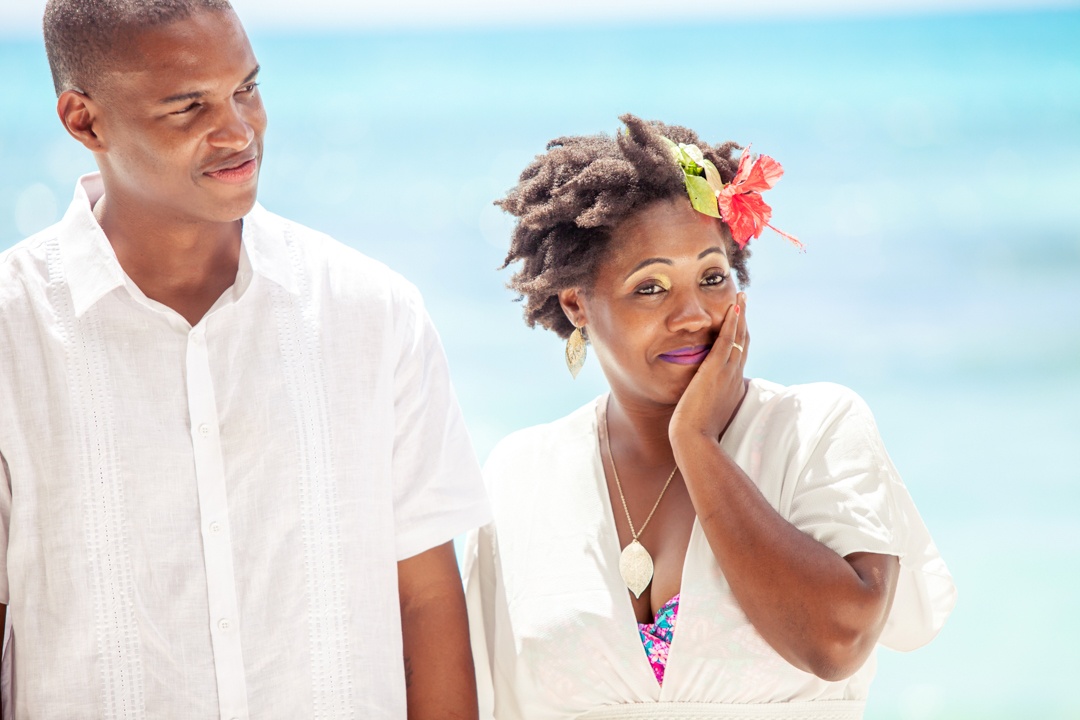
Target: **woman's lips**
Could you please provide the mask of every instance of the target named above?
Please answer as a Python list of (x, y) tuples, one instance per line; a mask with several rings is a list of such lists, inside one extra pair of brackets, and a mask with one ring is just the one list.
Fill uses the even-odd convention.
[(674, 364), (687, 365), (699, 364), (706, 358), (711, 347), (710, 345), (700, 345), (696, 346), (683, 348), (668, 353), (664, 353), (659, 356), (661, 360)]
[(223, 182), (233, 184), (242, 184), (247, 182), (254, 178), (257, 170), (258, 164), (257, 158), (253, 158), (235, 167), (229, 168), (225, 168), (212, 172), (205, 173), (210, 177)]

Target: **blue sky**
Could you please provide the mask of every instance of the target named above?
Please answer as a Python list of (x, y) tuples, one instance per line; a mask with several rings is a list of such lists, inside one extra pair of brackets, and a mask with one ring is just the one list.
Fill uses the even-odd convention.
[[(871, 3), (864, 0), (757, 0), (751, 3), (728, 0), (683, 0), (676, 5), (660, 0), (546, 0), (542, 1), (470, 0), (449, 3), (444, 0), (374, 0), (362, 3), (330, 0), (233, 0), (233, 4), (249, 27), (264, 29), (287, 28), (350, 28), (465, 27), (531, 25), (568, 25), (584, 23), (630, 23), (663, 20), (674, 22), (701, 22), (732, 17), (780, 17), (967, 12), (1009, 9), (1024, 10), (1078, 6), (1077, 0), (877, 0)], [(37, 32), (46, 0), (19, 0), (0, 4), (0, 35), (29, 35)]]

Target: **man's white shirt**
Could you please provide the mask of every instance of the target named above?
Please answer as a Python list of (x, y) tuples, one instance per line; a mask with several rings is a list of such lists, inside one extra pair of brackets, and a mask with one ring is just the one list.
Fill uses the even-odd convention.
[(91, 211), (103, 191), (99, 175), (82, 177), (63, 221), (0, 254), (0, 601), (8, 605), (9, 640), (3, 662), (11, 676), (4, 714), (12, 704), (17, 718), (404, 718), (405, 700), (396, 564), (491, 519), (477, 464), (451, 385), (442, 348), (415, 288), (380, 264), (312, 230), (290, 223), (257, 206), (245, 219), (237, 280), (194, 328), (173, 310), (146, 297), (124, 273)]

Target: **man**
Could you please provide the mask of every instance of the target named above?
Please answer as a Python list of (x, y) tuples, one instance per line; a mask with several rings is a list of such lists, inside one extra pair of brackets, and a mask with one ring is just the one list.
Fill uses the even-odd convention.
[(93, 153), (101, 173), (82, 178), (64, 220), (0, 255), (0, 600), (7, 615), (5, 718), (400, 718), (476, 716), (475, 691), (462, 590), (451, 539), (490, 519), (479, 472), (447, 375), (442, 349), (414, 288), (382, 266), (310, 230), (276, 217), (255, 204), (266, 118), (257, 86), (258, 64), (240, 22), (226, 0), (49, 0), (45, 15), (46, 46), (58, 94), (58, 114), (66, 130)]

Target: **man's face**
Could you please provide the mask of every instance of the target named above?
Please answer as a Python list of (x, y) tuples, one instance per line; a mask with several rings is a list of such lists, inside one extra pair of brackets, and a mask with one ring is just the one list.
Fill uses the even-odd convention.
[(144, 212), (181, 222), (231, 222), (245, 215), (255, 202), (267, 118), (255, 83), (259, 67), (240, 21), (232, 11), (198, 11), (189, 18), (141, 31), (117, 57), (115, 65), (104, 73), (92, 94), (99, 109), (94, 129), (104, 146), (97, 156), (110, 194), (132, 212)]

